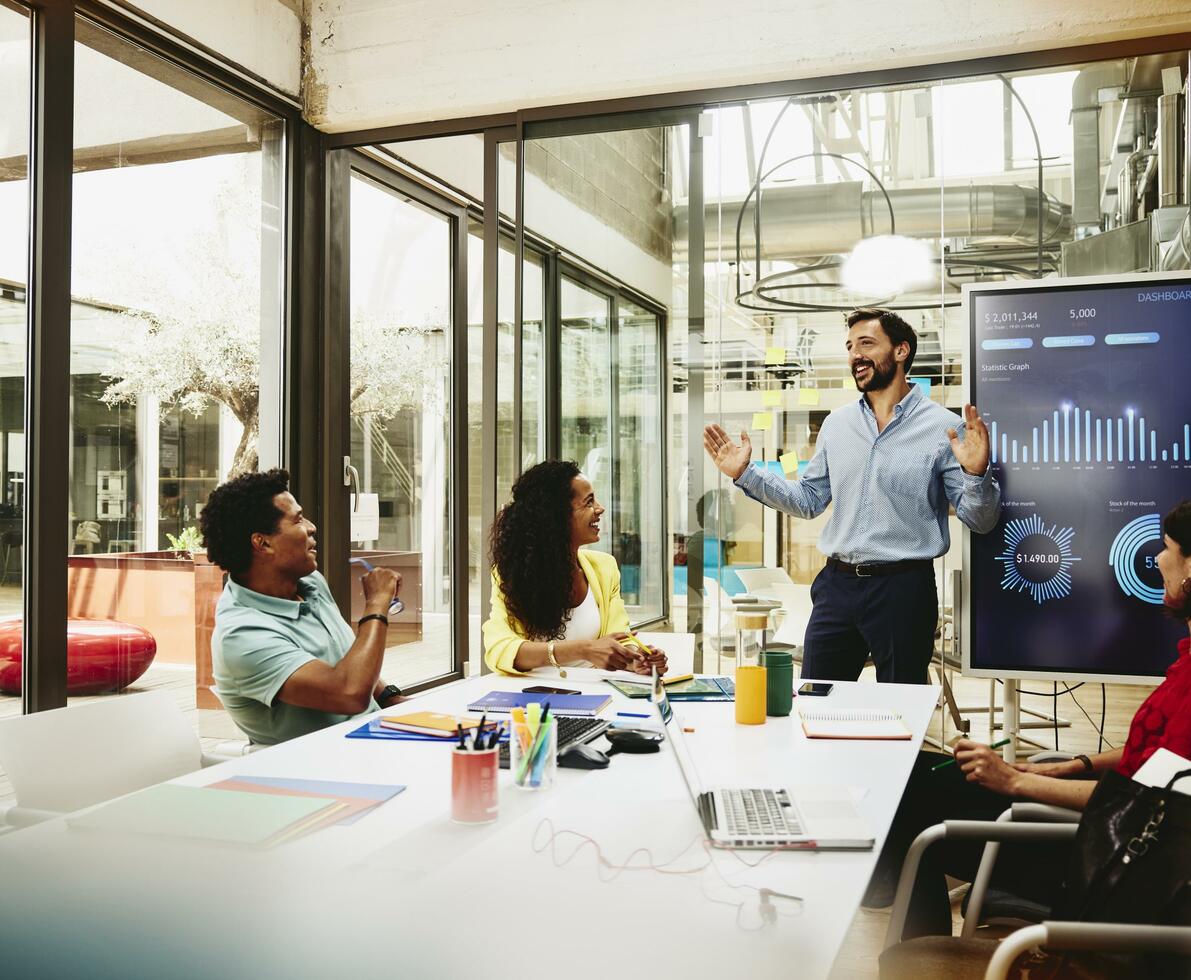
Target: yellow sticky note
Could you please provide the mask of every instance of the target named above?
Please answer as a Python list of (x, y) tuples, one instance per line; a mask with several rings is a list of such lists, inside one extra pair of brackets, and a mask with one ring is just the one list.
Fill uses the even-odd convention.
[(779, 461), (783, 471), (787, 477), (796, 474), (799, 464), (799, 460), (796, 452), (792, 451), (779, 456)]
[(766, 365), (780, 365), (786, 363), (786, 349), (783, 347), (766, 347)]
[(850, 373), (843, 378), (843, 388), (846, 390), (858, 390), (854, 377)]
[(762, 431), (769, 430), (772, 425), (772, 414), (769, 412), (759, 412), (753, 414), (751, 428), (756, 431)]
[(818, 406), (820, 403), (820, 391), (816, 388), (800, 388), (798, 402), (799, 406)]
[(764, 391), (762, 394), (762, 402), (765, 407), (780, 407), (782, 403), (782, 391)]

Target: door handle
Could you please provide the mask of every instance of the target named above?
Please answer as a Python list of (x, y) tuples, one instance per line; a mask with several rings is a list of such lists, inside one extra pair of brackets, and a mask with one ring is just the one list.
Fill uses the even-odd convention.
[(350, 464), (350, 456), (343, 456), (343, 486), (352, 488), (352, 493), (353, 501), (351, 509), (354, 512), (358, 512), (360, 503), (360, 481), (358, 472), (354, 466)]

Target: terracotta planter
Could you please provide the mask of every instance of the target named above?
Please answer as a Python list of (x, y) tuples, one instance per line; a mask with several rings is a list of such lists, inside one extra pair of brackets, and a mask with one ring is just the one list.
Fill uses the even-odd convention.
[(216, 604), (223, 587), (221, 570), (210, 564), (204, 553), (194, 554), (164, 551), (98, 555), (73, 555), (68, 560), (68, 611), (72, 619), (107, 620), (136, 624), (157, 639), (157, 661), (194, 667), (196, 674), (196, 702), (199, 707), (219, 709), (220, 705), (209, 689), (214, 682), (211, 673), (210, 640)]

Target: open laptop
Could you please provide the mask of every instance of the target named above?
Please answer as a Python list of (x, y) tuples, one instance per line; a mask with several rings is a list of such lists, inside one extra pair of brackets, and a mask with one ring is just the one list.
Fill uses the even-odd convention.
[(726, 787), (705, 789), (690, 754), (680, 723), (676, 723), (665, 687), (655, 676), (651, 699), (658, 711), (683, 778), (712, 845), (732, 849), (792, 847), (817, 850), (838, 849), (872, 849), (875, 839), (866, 822), (858, 812), (851, 794), (843, 787), (792, 789), (744, 788)]

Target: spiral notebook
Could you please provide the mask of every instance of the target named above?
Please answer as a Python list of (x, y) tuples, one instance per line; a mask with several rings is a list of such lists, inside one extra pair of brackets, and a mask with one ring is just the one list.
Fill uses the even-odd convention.
[(878, 709), (847, 709), (803, 708), (799, 706), (799, 712), (804, 732), (808, 738), (841, 739), (908, 740), (912, 736), (900, 714), (894, 711)]

